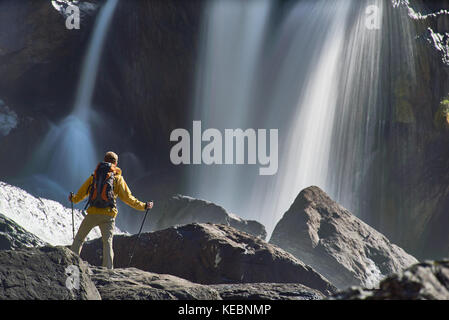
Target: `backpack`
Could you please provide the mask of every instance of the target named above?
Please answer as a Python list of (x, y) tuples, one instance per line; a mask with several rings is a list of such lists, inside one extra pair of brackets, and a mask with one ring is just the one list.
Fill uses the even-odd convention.
[(106, 162), (102, 162), (98, 164), (98, 165), (93, 175), (93, 180), (91, 185), (89, 188), (89, 198), (85, 208), (89, 207), (104, 208), (116, 208), (116, 201), (114, 196), (113, 187), (114, 179), (116, 171), (116, 165)]

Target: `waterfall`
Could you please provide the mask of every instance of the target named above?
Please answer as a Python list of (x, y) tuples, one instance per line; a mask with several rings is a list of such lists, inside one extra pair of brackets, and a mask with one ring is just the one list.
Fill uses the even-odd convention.
[[(274, 208), (275, 212), (285, 212), (292, 203), (299, 191), (312, 185), (316, 185), (328, 192), (327, 181), (329, 173), (328, 169), (331, 156), (330, 152), (333, 141), (332, 129), (337, 107), (339, 75), (342, 71), (341, 64), (345, 43), (346, 26), (350, 1), (335, 1), (331, 5), (322, 2), (314, 5), (320, 6), (320, 11), (324, 16), (317, 18), (320, 24), (325, 26), (321, 35), (316, 37), (313, 42), (308, 43), (309, 51), (319, 47), (319, 53), (313, 67), (308, 73), (305, 85), (300, 91), (295, 112), (292, 115), (291, 128), (286, 140), (281, 174), (282, 178), (277, 185), (276, 190), (279, 194), (278, 205)], [(317, 23), (306, 25), (309, 29), (305, 30), (301, 29), (301, 34), (313, 33)], [(299, 36), (299, 41), (306, 41)]]
[[(381, 203), (387, 190), (382, 187), (377, 190), (367, 178), (368, 172), (381, 160), (385, 164), (392, 163), (391, 155), (383, 154), (384, 134), (388, 125), (394, 122), (411, 122), (408, 114), (398, 114), (397, 93), (399, 87), (413, 87), (417, 80), (415, 60), (416, 60), (416, 41), (413, 37), (416, 32), (407, 16), (408, 12), (405, 8), (396, 8), (383, 1), (377, 1), (376, 5), (380, 10), (383, 22), (381, 30), (375, 31), (366, 30), (364, 19), (356, 19), (350, 29), (347, 46), (344, 51), (343, 72), (340, 77), (340, 90), (337, 116), (334, 121), (332, 154), (334, 160), (328, 165), (332, 173), (328, 182), (330, 194), (342, 204), (370, 224), (386, 231), (381, 222), (383, 215), (367, 202), (370, 197)], [(376, 180), (383, 184), (385, 168), (380, 167), (375, 170)], [(410, 96), (409, 92), (400, 95)], [(383, 208), (382, 204), (377, 208)]]
[(99, 159), (96, 151), (95, 142), (91, 132), (90, 122), (92, 114), (91, 105), (102, 51), (108, 30), (119, 0), (108, 0), (103, 6), (97, 16), (94, 28), (83, 64), (76, 97), (72, 113), (64, 119), (57, 125), (52, 125), (49, 131), (38, 149), (27, 173), (33, 173), (25, 184), (38, 195), (57, 200), (65, 200), (69, 191), (76, 191), (91, 173)]
[(102, 55), (102, 51), (108, 30), (114, 13), (118, 3), (118, 0), (108, 0), (103, 6), (95, 23), (93, 35), (91, 37), (88, 50), (83, 64), (82, 71), (77, 92), (73, 114), (83, 120), (88, 120), (88, 113), (90, 109), (96, 82), (99, 66), (100, 59)]
[[(272, 5), (271, 0), (255, 0), (241, 1), (216, 0), (208, 2), (202, 34), (203, 38), (198, 66), (195, 98), (193, 111), (193, 119), (202, 121), (202, 126), (220, 129), (245, 127), (252, 116), (251, 107), (253, 103), (255, 77), (257, 71), (269, 17), (268, 16)], [(239, 198), (240, 191), (235, 188), (235, 182), (246, 174), (247, 167), (212, 166), (190, 169), (190, 183), (189, 190), (191, 195), (219, 203), (228, 208), (238, 210), (238, 206), (231, 204), (244, 201)]]
[[(301, 190), (312, 185), (317, 185), (356, 214), (361, 215), (361, 203), (374, 190), (362, 186), (368, 168), (379, 149), (383, 127), (388, 119), (391, 95), (382, 96), (387, 86), (384, 79), (397, 73), (392, 70), (399, 64), (413, 80), (414, 41), (406, 13), (393, 10), (392, 4), (382, 0), (353, 0), (319, 1), (304, 0), (285, 4), (283, 9), (267, 7), (270, 12), (264, 15), (263, 29), (259, 27), (261, 43), (242, 42), (241, 37), (257, 26), (246, 20), (238, 34), (222, 42), (234, 51), (228, 52), (213, 46), (202, 57), (204, 64), (198, 78), (197, 88), (205, 95), (210, 95), (210, 99), (196, 100), (196, 118), (212, 123), (208, 126), (235, 128), (250, 125), (260, 128), (278, 128), (280, 137), (279, 172), (275, 177), (260, 177), (253, 173), (249, 174), (236, 166), (224, 169), (204, 166), (194, 169), (190, 184), (197, 187), (197, 196), (217, 202), (239, 215), (261, 221), (270, 233)], [(226, 14), (216, 1), (206, 13), (214, 17), (203, 40), (206, 48), (211, 45), (208, 39), (217, 36), (214, 30)], [(235, 70), (233, 77), (220, 79), (219, 66), (225, 61), (235, 61), (224, 70)], [(375, 8), (376, 17), (380, 23), (380, 28), (368, 28), (369, 8)], [(253, 69), (239, 68), (240, 58), (246, 55), (253, 55)], [(247, 91), (237, 91), (239, 79), (244, 79)], [(237, 21), (230, 21), (227, 26), (238, 25)], [(233, 100), (236, 96), (240, 97), (240, 105)], [(240, 12), (249, 8), (241, 4)], [(245, 120), (231, 119), (237, 115)], [(203, 75), (214, 74), (208, 78)]]

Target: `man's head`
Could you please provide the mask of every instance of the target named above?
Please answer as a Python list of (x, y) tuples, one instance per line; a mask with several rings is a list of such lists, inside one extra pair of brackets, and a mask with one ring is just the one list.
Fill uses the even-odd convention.
[(115, 153), (111, 151), (110, 151), (105, 154), (104, 161), (110, 163), (114, 164), (118, 164), (118, 155)]

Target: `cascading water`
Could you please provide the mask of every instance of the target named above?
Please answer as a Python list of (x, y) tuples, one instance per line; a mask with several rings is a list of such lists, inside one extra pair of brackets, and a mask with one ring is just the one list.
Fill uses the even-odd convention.
[[(222, 130), (228, 128), (245, 128), (248, 123), (248, 117), (251, 117), (250, 107), (253, 103), (255, 77), (261, 55), (263, 42), (266, 31), (271, 4), (271, 0), (259, 0), (239, 1), (218, 0), (209, 2), (206, 10), (208, 14), (203, 27), (203, 43), (201, 55), (198, 61), (197, 84), (193, 118), (202, 121), (203, 128), (216, 128)], [(239, 199), (240, 193), (235, 187), (235, 181), (247, 174), (248, 167), (242, 165), (238, 168), (234, 167), (218, 166), (196, 168), (190, 169), (191, 183), (189, 190), (193, 196), (202, 197), (206, 199), (223, 205), (235, 211), (240, 206), (231, 204), (241, 203), (244, 199)]]
[[(271, 177), (241, 174), (238, 168), (198, 168), (191, 186), (202, 186), (195, 195), (215, 201), (240, 215), (261, 221), (270, 233), (301, 190), (312, 185), (317, 185), (356, 214), (360, 214), (361, 205), (358, 200), (365, 196), (363, 192), (371, 192), (370, 188), (360, 188), (366, 171), (376, 149), (390, 103), (389, 98), (382, 98), (382, 91), (386, 86), (382, 79), (392, 74), (392, 70), (382, 70), (381, 65), (393, 69), (397, 58), (391, 57), (404, 52), (401, 58), (407, 61), (402, 64), (409, 74), (413, 74), (413, 59), (414, 51), (412, 34), (404, 12), (395, 13), (398, 23), (392, 26), (392, 4), (384, 0), (366, 1), (353, 0), (321, 1), (304, 1), (287, 4), (281, 14), (267, 14), (265, 33), (259, 37), (275, 45), (265, 46), (258, 43), (256, 48), (263, 49), (263, 53), (257, 53), (250, 42), (236, 42), (240, 35), (250, 33), (251, 24), (242, 25), (239, 35), (224, 42), (234, 48), (228, 57), (226, 51), (207, 51), (205, 68), (200, 75), (200, 89), (213, 98), (197, 101), (196, 118), (210, 122), (209, 126), (219, 128), (237, 128), (245, 125), (260, 128), (279, 128), (280, 147), (278, 175)], [(201, 75), (214, 73), (223, 61), (235, 61), (229, 57), (237, 52), (241, 56), (251, 53), (257, 60), (256, 69), (238, 69), (232, 78), (224, 79), (231, 82), (241, 78), (252, 82), (241, 101), (247, 102), (233, 110), (235, 87), (230, 84), (217, 82), (217, 78), (206, 78)], [(207, 39), (216, 37), (214, 22), (225, 16), (225, 11), (215, 1), (208, 14), (212, 12), (216, 19), (212, 20)], [(376, 9), (375, 13), (380, 22), (380, 29), (367, 27), (367, 10), (369, 6)], [(236, 114), (245, 116), (246, 122), (233, 120)], [(282, 17), (278, 23), (269, 21), (269, 16)]]
[[(355, 20), (350, 29), (347, 46), (344, 52), (343, 72), (340, 78), (338, 110), (333, 129), (334, 140), (331, 152), (333, 159), (329, 165), (332, 175), (328, 181), (329, 191), (335, 199), (358, 215), (371, 225), (389, 234), (390, 228), (396, 229), (396, 225), (385, 220), (385, 215), (388, 211), (383, 203), (386, 190), (383, 180), (386, 168), (380, 167), (373, 170), (380, 163), (391, 167), (394, 162), (392, 155), (383, 150), (386, 128), (394, 122), (401, 123), (410, 122), (411, 110), (402, 110), (400, 99), (408, 97), (411, 93), (399, 92), (417, 85), (416, 67), (416, 40), (413, 35), (417, 34), (408, 18), (406, 8), (393, 8), (392, 4), (384, 1), (377, 1), (376, 4), (382, 17), (382, 28), (378, 30), (366, 30), (365, 19)], [(370, 182), (367, 178), (370, 170), (375, 176)], [(368, 202), (369, 197), (379, 204), (375, 206)], [(395, 230), (396, 235), (400, 232)]]
[[(328, 167), (331, 155), (330, 150), (333, 141), (332, 130), (337, 105), (339, 76), (341, 72), (341, 65), (342, 55), (345, 43), (346, 26), (350, 7), (350, 1), (335, 1), (331, 3), (320, 1), (314, 4), (314, 8), (319, 16), (315, 16), (316, 22), (304, 25), (299, 31), (302, 35), (306, 35), (321, 27), (321, 34), (308, 43), (308, 49), (317, 52), (316, 60), (312, 62), (313, 68), (307, 74), (307, 80), (303, 88), (300, 88), (296, 111), (292, 113), (292, 119), (287, 138), (284, 145), (283, 163), (281, 164), (280, 177), (275, 187), (279, 197), (275, 202), (274, 213), (284, 213), (292, 203), (299, 191), (312, 185), (316, 185), (327, 191)], [(272, 226), (280, 217), (274, 215), (270, 224)], [(300, 36), (297, 41), (304, 42), (304, 38)], [(300, 11), (305, 9), (300, 7)]]
[(94, 29), (84, 61), (73, 111), (58, 125), (53, 125), (36, 153), (30, 171), (41, 173), (31, 175), (31, 180), (26, 182), (30, 189), (39, 195), (58, 200), (65, 200), (68, 191), (79, 187), (90, 174), (98, 160), (94, 139), (91, 133), (90, 123), (92, 114), (91, 105), (103, 47), (106, 37), (118, 0), (108, 0), (101, 9), (96, 20)]
[(88, 120), (89, 112), (91, 105), (97, 77), (100, 59), (101, 59), (102, 52), (111, 21), (119, 0), (108, 0), (105, 4), (98, 16), (90, 42), (83, 66), (75, 103), (75, 106), (72, 114), (83, 120)]

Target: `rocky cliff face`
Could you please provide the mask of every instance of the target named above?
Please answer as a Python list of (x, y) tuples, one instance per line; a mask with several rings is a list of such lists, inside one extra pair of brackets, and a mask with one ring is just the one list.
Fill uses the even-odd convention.
[[(83, 19), (83, 27), (79, 30), (68, 30), (65, 26), (65, 17), (54, 9), (50, 1), (40, 0), (25, 0), (20, 2), (7, 0), (0, 3), (0, 56), (0, 72), (3, 76), (0, 80), (0, 95), (11, 101), (13, 107), (25, 111), (36, 111), (45, 113), (47, 116), (62, 115), (68, 106), (66, 99), (67, 94), (71, 97), (75, 94), (71, 88), (76, 87), (78, 69), (83, 57), (83, 50), (89, 30), (92, 26), (92, 19)], [(25, 21), (21, 25), (17, 27), (17, 21)]]
[(415, 258), (408, 254), (404, 250), (393, 244), (384, 236), (369, 226), (331, 199), (319, 187), (311, 187), (302, 191), (277, 225), (273, 232), (270, 242), (284, 249), (314, 268), (340, 289), (346, 288), (352, 285), (362, 285), (366, 287), (376, 287), (381, 279), (388, 275), (401, 270), (417, 262)]
[[(436, 125), (443, 119), (437, 119), (441, 111), (440, 103), (449, 92), (449, 70), (445, 56), (449, 16), (443, 9), (447, 9), (448, 1), (392, 1), (400, 6), (394, 10), (405, 8), (407, 22), (409, 24), (414, 54), (410, 62), (414, 75), (400, 70), (411, 51), (402, 49), (398, 52), (392, 51), (392, 46), (386, 46), (384, 55), (394, 62), (382, 80), (384, 84), (382, 99), (391, 102), (384, 108), (385, 118), (379, 128), (382, 134), (372, 155), (367, 162), (368, 169), (364, 173), (365, 177), (360, 185), (360, 191), (368, 196), (362, 202), (361, 207), (357, 213), (363, 216), (364, 220), (413, 255), (422, 259), (432, 258), (440, 258), (447, 255), (447, 247), (441, 244), (449, 240), (446, 233), (441, 226), (448, 223), (446, 212), (449, 208), (447, 199), (448, 193), (449, 169), (448, 165), (449, 153), (446, 147), (449, 138), (447, 130)], [(385, 23), (396, 23), (392, 20)], [(389, 37), (386, 33), (381, 37)]]
[[(134, 129), (124, 131), (122, 137), (116, 137), (127, 143), (118, 147), (128, 149), (131, 144), (139, 155), (145, 154), (147, 161), (166, 164), (166, 156), (169, 152), (169, 137), (172, 130), (187, 126), (194, 87), (195, 68), (199, 42), (200, 26), (204, 0), (181, 1), (177, 0), (153, 1), (127, 0), (119, 3), (114, 22), (110, 31), (115, 37), (108, 39), (105, 49), (106, 53), (98, 80), (95, 103), (108, 116), (120, 120), (120, 127), (127, 126)], [(149, 147), (159, 152), (146, 152)]]
[(412, 222), (408, 238), (404, 241), (414, 244), (418, 255), (423, 258), (433, 258), (438, 259), (447, 256), (449, 252), (448, 245), (449, 237), (444, 227), (449, 221), (447, 214), (449, 207), (448, 197), (449, 169), (448, 163), (449, 153), (446, 146), (449, 142), (449, 137), (447, 127), (447, 96), (449, 92), (449, 41), (449, 4), (446, 0), (439, 3), (423, 1), (420, 6), (431, 10), (420, 10), (420, 7), (412, 4), (412, 11), (410, 17), (416, 26), (419, 33), (419, 37), (424, 40), (431, 52), (429, 62), (431, 74), (424, 77), (433, 94), (440, 101), (428, 100), (426, 105), (421, 108), (432, 109), (433, 121), (430, 125), (433, 130), (432, 134), (426, 134), (420, 133), (422, 145), (409, 159), (403, 173), (398, 177), (408, 182), (403, 188), (402, 202), (406, 204), (402, 210), (406, 212), (408, 219)]
[[(107, 39), (96, 85), (93, 105), (98, 117), (105, 121), (95, 122), (100, 132), (107, 127), (115, 126), (117, 133), (106, 142), (118, 152), (133, 150), (138, 156), (146, 156), (148, 164), (155, 166), (161, 163), (165, 164), (169, 146), (169, 134), (173, 129), (184, 126), (187, 110), (193, 88), (194, 69), (203, 2), (199, 0), (185, 2), (177, 0), (157, 1), (128, 0), (119, 2), (109, 33), (115, 35)], [(93, 4), (93, 10), (82, 10), (81, 29), (69, 31), (65, 26), (65, 17), (52, 7), (51, 0), (27, 0), (21, 1), (5, 0), (0, 5), (0, 98), (18, 117), (19, 125), (0, 141), (1, 148), (10, 150), (7, 154), (0, 153), (0, 176), (9, 179), (20, 173), (49, 129), (49, 123), (57, 123), (72, 111), (81, 68), (98, 10), (101, 1), (93, 0), (88, 2)], [(18, 27), (15, 21), (27, 21)], [(148, 148), (161, 151), (147, 153)], [(120, 128), (134, 128), (129, 130)]]
[[(49, 121), (56, 121), (69, 112), (75, 93), (79, 71), (92, 22), (91, 18), (83, 19), (83, 28), (79, 30), (66, 30), (64, 17), (51, 6), (51, 1), (41, 0), (27, 0), (21, 1), (5, 0), (0, 3), (0, 72), (2, 76), (0, 80), (0, 98), (9, 109), (8, 113), (0, 107), (0, 122), (9, 114), (15, 113), (16, 125), (5, 134), (0, 136), (0, 147), (8, 152), (0, 152), (0, 176), (4, 179), (16, 176), (32, 156), (35, 149), (49, 128)], [(24, 23), (17, 24), (17, 20)]]

